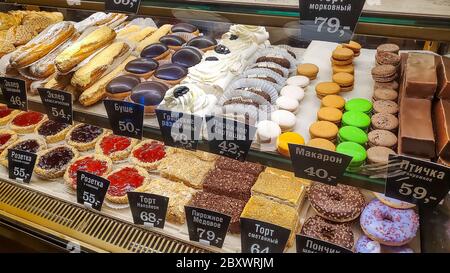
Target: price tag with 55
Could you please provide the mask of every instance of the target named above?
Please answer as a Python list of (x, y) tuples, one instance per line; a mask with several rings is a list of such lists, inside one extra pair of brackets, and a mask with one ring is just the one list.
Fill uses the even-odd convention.
[(10, 149), (8, 151), (8, 163), (9, 179), (15, 179), (21, 181), (25, 183), (29, 183), (33, 172), (37, 156), (36, 154), (20, 150)]
[(77, 203), (83, 204), (87, 207), (100, 211), (107, 191), (110, 183), (107, 179), (98, 176), (87, 172), (81, 171), (77, 171)]

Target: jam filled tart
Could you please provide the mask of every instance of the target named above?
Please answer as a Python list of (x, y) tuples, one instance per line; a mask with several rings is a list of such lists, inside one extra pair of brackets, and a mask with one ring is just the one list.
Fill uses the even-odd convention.
[(57, 178), (63, 176), (65, 171), (68, 166), (74, 159), (78, 157), (79, 153), (75, 148), (65, 145), (43, 150), (38, 153), (37, 161), (34, 171), (39, 177), (46, 179), (52, 179)]
[(127, 204), (128, 202), (127, 192), (133, 191), (138, 188), (146, 184), (150, 181), (149, 175), (145, 169), (137, 166), (127, 165), (117, 170), (113, 171), (106, 177), (110, 182), (108, 190), (106, 194), (106, 199), (114, 203)]
[(18, 138), (17, 134), (13, 131), (4, 129), (5, 130), (0, 130), (0, 153), (4, 150), (12, 143), (14, 143), (17, 139)]
[(97, 141), (106, 133), (105, 129), (92, 125), (82, 123), (75, 126), (70, 129), (66, 136), (66, 140), (69, 145), (74, 147), (80, 151), (86, 151), (94, 148)]
[(133, 147), (137, 144), (138, 140), (127, 137), (115, 135), (108, 131), (108, 133), (103, 136), (96, 144), (95, 149), (96, 153), (99, 154), (104, 155), (110, 158), (113, 162), (123, 160), (127, 158), (130, 154)]
[(13, 118), (18, 114), (21, 112), (18, 110), (8, 108), (6, 105), (2, 104), (0, 104), (0, 126), (4, 126), (5, 125)]
[(55, 143), (64, 140), (67, 134), (71, 127), (71, 125), (51, 120), (46, 120), (37, 127), (36, 126), (35, 133), (36, 133), (46, 139), (47, 143)]
[(150, 139), (143, 141), (134, 147), (131, 153), (131, 162), (135, 165), (142, 167), (148, 170), (154, 170), (158, 167), (160, 160), (164, 158), (166, 154), (164, 144), (161, 142)]
[(20, 134), (24, 134), (33, 132), (37, 126), (38, 126), (47, 119), (45, 115), (41, 113), (32, 111), (27, 111), (29, 112), (23, 112), (15, 116), (10, 122), (10, 128)]
[(70, 166), (66, 170), (64, 176), (65, 183), (71, 187), (72, 189), (76, 190), (77, 186), (77, 172), (82, 171), (90, 173), (99, 176), (105, 176), (111, 171), (112, 167), (112, 161), (107, 157), (102, 155), (94, 154), (89, 154), (91, 155), (82, 156), (71, 162)]
[(16, 141), (9, 146), (5, 149), (4, 149), (0, 155), (0, 162), (3, 166), (8, 167), (8, 150), (10, 149), (14, 149), (28, 152), (32, 153), (36, 153), (47, 148), (45, 141), (41, 138), (35, 137), (37, 138), (30, 139), (32, 138), (23, 139), (23, 138)]

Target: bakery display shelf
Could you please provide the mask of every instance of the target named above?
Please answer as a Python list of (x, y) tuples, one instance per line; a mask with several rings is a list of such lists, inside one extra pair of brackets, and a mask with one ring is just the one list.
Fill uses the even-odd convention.
[[(229, 7), (226, 5), (219, 8), (212, 8), (211, 6), (194, 3), (172, 3), (164, 1), (143, 1), (138, 14), (142, 15), (175, 18), (183, 21), (202, 20), (228, 23), (253, 24), (257, 21), (259, 25), (264, 25), (270, 27), (281, 27), (298, 28), (298, 22), (299, 14), (296, 8), (288, 11), (278, 10), (274, 10), (266, 7), (257, 9), (253, 6), (250, 8), (245, 8), (241, 5)], [(367, 15), (363, 12), (355, 31), (356, 34), (363, 35), (437, 41), (450, 42), (450, 20), (439, 18), (435, 20), (430, 20), (433, 16), (416, 17), (418, 15), (403, 15), (399, 16), (395, 13), (386, 17), (382, 12), (376, 13), (379, 17)], [(25, 5), (33, 5), (41, 7), (75, 9), (104, 11), (104, 2), (92, 1), (58, 1), (44, 0), (40, 1), (30, 0), (7, 0), (4, 2)]]
[(187, 243), (166, 234), (162, 235), (156, 231), (139, 227), (112, 215), (101, 212), (95, 212), (73, 202), (69, 202), (65, 199), (41, 190), (31, 184), (27, 185), (14, 182), (2, 175), (0, 182), (0, 216), (8, 218), (26, 225), (30, 225), (40, 229), (40, 233), (47, 235), (52, 234), (61, 237), (73, 246), (78, 246), (87, 248), (97, 252), (130, 252), (147, 253), (151, 252), (194, 253), (208, 252), (208, 248)]

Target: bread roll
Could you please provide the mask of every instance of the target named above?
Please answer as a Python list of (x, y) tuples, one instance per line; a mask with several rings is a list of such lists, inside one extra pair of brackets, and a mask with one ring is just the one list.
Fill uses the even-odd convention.
[(71, 45), (56, 57), (55, 62), (56, 67), (59, 72), (63, 73), (67, 73), (92, 54), (97, 50), (112, 42), (115, 39), (116, 35), (115, 31), (110, 28), (106, 26), (103, 26), (90, 33), (85, 37)]
[(137, 52), (140, 52), (147, 46), (154, 43), (158, 43), (160, 38), (168, 33), (171, 29), (172, 25), (168, 24), (165, 24), (159, 28), (148, 37), (141, 41), (138, 46), (137, 48)]
[(108, 69), (116, 62), (119, 58), (123, 57), (127, 54), (130, 54), (130, 48), (128, 44), (124, 42), (115, 42), (102, 50), (85, 65), (76, 71), (70, 83), (75, 87), (80, 90), (84, 90), (88, 88), (100, 78), (101, 78)]
[(40, 34), (25, 45), (17, 49), (13, 54), (10, 61), (12, 67), (19, 69), (27, 66), (40, 59), (46, 55), (54, 49), (63, 43), (73, 35), (75, 31), (74, 25), (70, 22), (65, 21), (53, 25), (45, 31)]

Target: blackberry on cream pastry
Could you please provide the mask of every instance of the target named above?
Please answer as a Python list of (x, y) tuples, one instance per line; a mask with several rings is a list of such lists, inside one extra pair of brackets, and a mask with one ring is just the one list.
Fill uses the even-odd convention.
[(216, 96), (206, 94), (201, 88), (194, 84), (182, 84), (175, 86), (168, 90), (164, 98), (162, 105), (170, 109), (182, 112), (193, 113), (203, 115), (209, 112), (213, 108), (217, 101)]

